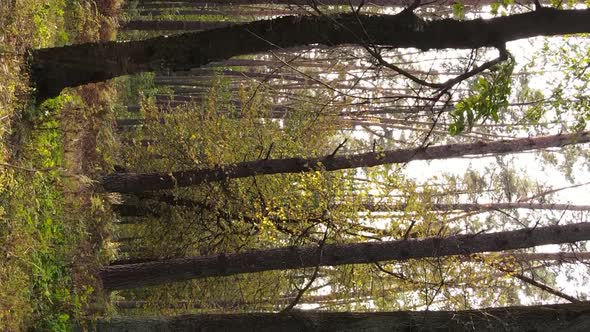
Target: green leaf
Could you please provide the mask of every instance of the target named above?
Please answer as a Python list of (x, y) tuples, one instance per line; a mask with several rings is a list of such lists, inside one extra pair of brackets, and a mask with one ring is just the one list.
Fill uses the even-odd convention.
[(463, 4), (459, 3), (455, 3), (452, 5), (453, 15), (453, 16), (459, 19), (461, 19), (465, 18), (465, 7)]
[(493, 15), (497, 15), (498, 13), (499, 7), (500, 9), (500, 4), (498, 3), (492, 3), (491, 6), (491, 11)]
[[(512, 74), (514, 67), (514, 61), (510, 59), (505, 63), (496, 67), (491, 73), (490, 78), (480, 77), (476, 79), (472, 90), (474, 93), (456, 104), (455, 110), (451, 113), (451, 117), (456, 125), (452, 127), (452, 134), (457, 135), (459, 130), (470, 130), (478, 121), (490, 118), (497, 122), (500, 118), (500, 109), (505, 108), (508, 104), (508, 98), (511, 92)], [(467, 127), (465, 124), (465, 117), (467, 120)]]

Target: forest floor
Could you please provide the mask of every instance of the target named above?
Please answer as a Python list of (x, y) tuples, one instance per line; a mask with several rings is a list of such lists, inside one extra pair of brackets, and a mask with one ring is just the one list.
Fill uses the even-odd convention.
[(108, 208), (108, 203), (116, 198), (92, 192), (92, 178), (97, 174), (111, 170), (114, 164), (112, 151), (116, 150), (117, 141), (114, 134), (113, 100), (117, 98), (116, 89), (109, 83), (89, 85), (64, 91), (60, 96), (37, 106), (30, 97), (31, 93), (26, 72), (26, 53), (31, 49), (115, 38), (117, 24), (116, 15), (121, 5), (120, 0), (32, 0), (12, 1), (0, 0), (0, 331), (32, 330), (68, 331), (78, 322), (102, 313), (109, 307), (94, 276), (100, 265), (107, 263), (115, 251), (107, 246), (112, 235), (110, 227), (114, 218)]

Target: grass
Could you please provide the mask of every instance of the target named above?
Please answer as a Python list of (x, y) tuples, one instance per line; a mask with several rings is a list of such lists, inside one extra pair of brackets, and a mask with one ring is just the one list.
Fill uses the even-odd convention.
[(96, 196), (89, 188), (89, 177), (110, 167), (114, 162), (109, 151), (115, 148), (111, 130), (108, 104), (114, 92), (106, 84), (89, 86), (70, 90), (36, 108), (29, 98), (28, 78), (23, 66), (27, 49), (54, 46), (70, 43), (114, 38), (116, 22), (111, 16), (120, 4), (105, 0), (97, 3), (83, 0), (23, 0), (0, 7), (0, 104), (0, 330), (13, 331), (24, 330), (69, 331), (76, 322), (100, 313), (104, 307), (99, 284), (93, 276), (100, 265), (109, 259), (110, 252), (102, 247), (109, 234), (108, 226), (112, 217), (104, 208), (106, 197)]

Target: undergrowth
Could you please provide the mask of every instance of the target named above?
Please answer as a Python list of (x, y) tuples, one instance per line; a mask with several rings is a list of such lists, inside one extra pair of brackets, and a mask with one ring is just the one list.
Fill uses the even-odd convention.
[[(98, 283), (93, 277), (98, 266), (108, 258), (109, 252), (102, 249), (102, 242), (109, 232), (106, 227), (111, 217), (104, 209), (104, 198), (92, 193), (86, 172), (94, 167), (109, 167), (108, 151), (111, 147), (109, 126), (103, 126), (103, 121), (111, 121), (105, 113), (104, 102), (97, 105), (80, 89), (73, 89), (37, 108), (29, 97), (28, 77), (24, 65), (28, 49), (56, 46), (72, 43), (114, 38), (116, 22), (111, 16), (119, 4), (112, 1), (60, 0), (21, 0), (0, 3), (0, 330), (69, 331), (77, 321), (94, 315), (100, 305)], [(85, 89), (97, 90), (96, 95), (107, 95), (101, 85)], [(90, 155), (96, 159), (86, 161), (82, 159)]]

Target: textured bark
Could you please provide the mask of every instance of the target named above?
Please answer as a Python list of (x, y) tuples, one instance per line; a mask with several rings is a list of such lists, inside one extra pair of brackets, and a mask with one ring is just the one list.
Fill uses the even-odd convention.
[(170, 20), (133, 20), (122, 25), (121, 30), (163, 31), (184, 30), (206, 30), (220, 28), (229, 26), (236, 23), (228, 22), (220, 22), (198, 21)]
[[(140, 217), (149, 216), (160, 217), (160, 213), (152, 208), (144, 205), (120, 204), (115, 204), (111, 206), (113, 211), (117, 213), (121, 217)], [(135, 223), (137, 222), (132, 222)]]
[[(177, 6), (184, 6), (210, 4), (229, 5), (227, 4), (238, 5), (264, 5), (275, 4), (307, 6), (311, 3), (307, 0), (200, 0), (178, 1), (147, 1), (146, 0), (138, 2), (141, 8), (147, 4), (154, 4), (158, 3), (169, 4), (173, 4)], [(372, 0), (365, 3), (366, 5), (389, 6), (394, 6), (403, 7), (408, 5), (408, 1), (404, 0)], [(361, 0), (323, 0), (316, 2), (321, 5), (336, 5), (349, 6), (349, 4), (358, 5), (366, 2)], [(461, 4), (473, 6), (485, 5), (487, 4), (494, 3), (494, 0), (462, 0)], [(433, 3), (436, 5), (451, 5), (456, 2), (449, 0), (440, 0)], [(530, 3), (533, 1), (525, 0), (518, 3)]]
[(298, 10), (297, 8), (289, 9), (274, 9), (252, 8), (244, 7), (240, 8), (232, 7), (212, 7), (197, 7), (197, 4), (190, 4), (183, 7), (194, 7), (191, 9), (178, 9), (171, 11), (163, 8), (179, 8), (179, 6), (173, 6), (168, 7), (169, 4), (163, 4), (164, 7), (151, 7), (154, 8), (162, 8), (160, 9), (144, 9), (138, 8), (139, 15), (149, 16), (174, 15), (214, 15), (231, 16), (254, 17), (266, 16), (289, 15), (302, 15), (307, 13), (303, 10)]
[(590, 132), (582, 132), (577, 134), (545, 136), (533, 138), (524, 138), (507, 141), (499, 141), (487, 143), (483, 142), (464, 144), (455, 144), (413, 149), (406, 149), (339, 156), (328, 155), (323, 157), (274, 159), (250, 161), (207, 168), (173, 172), (151, 173), (147, 174), (117, 173), (103, 177), (101, 184), (105, 191), (127, 193), (171, 189), (175, 187), (183, 187), (200, 184), (206, 182), (248, 177), (258, 175), (310, 172), (320, 170), (330, 171), (362, 167), (367, 167), (395, 163), (403, 163), (415, 160), (429, 160), (454, 158), (468, 155), (505, 154), (552, 147), (558, 147), (574, 144), (590, 142)]
[(316, 331), (385, 331), (390, 332), (423, 331), (504, 331), (508, 332), (533, 331), (540, 332), (544, 331), (581, 332), (590, 330), (590, 305), (586, 303), (535, 306), (523, 307), (525, 306), (462, 311), (410, 311), (362, 313), (297, 311), (279, 314), (269, 313), (228, 314), (208, 315), (191, 315), (163, 318), (123, 318), (97, 321), (96, 331), (118, 332), (123, 331), (129, 332), (140, 331), (144, 332), (155, 331), (234, 331), (239, 332), (254, 331), (258, 332), (269, 331), (295, 332)]
[(150, 286), (172, 282), (201, 278), (276, 270), (294, 269), (321, 266), (332, 266), (434, 257), (441, 257), (453, 255), (467, 255), (484, 252), (492, 252), (531, 247), (540, 245), (568, 243), (590, 239), (590, 223), (580, 223), (562, 226), (551, 226), (475, 235), (460, 235), (443, 238), (430, 238), (348, 244), (333, 244), (325, 245), (320, 253), (318, 247), (287, 247), (265, 250), (256, 250), (243, 253), (184, 258), (125, 265), (106, 266), (99, 272), (104, 288), (108, 290), (115, 290)]
[[(241, 306), (257, 304), (261, 304), (277, 306), (282, 306), (287, 305), (295, 300), (295, 296), (283, 296), (268, 302), (271, 300), (262, 298), (262, 299), (246, 301), (241, 299), (215, 301), (211, 303), (203, 302), (199, 302), (199, 300), (189, 301), (182, 300), (175, 303), (168, 303), (164, 306), (159, 304), (159, 307), (165, 307), (178, 309), (185, 308), (206, 309), (211, 307), (228, 309), (237, 308)], [(128, 301), (117, 301), (113, 304), (119, 309), (137, 309), (144, 308), (154, 304), (147, 301), (138, 300), (140, 301), (126, 300)], [(309, 296), (305, 296), (305, 301), (299, 303), (325, 303), (338, 300), (338, 294), (332, 294)], [(370, 298), (371, 293), (368, 292), (360, 294), (356, 295)], [(401, 292), (401, 288), (397, 290)]]
[[(244, 67), (258, 67), (262, 68), (275, 67), (280, 67), (284, 66), (284, 62), (273, 60), (245, 59), (231, 59), (213, 63), (210, 66), (217, 67), (237, 66)], [(303, 67), (325, 69), (329, 68), (333, 68), (338, 62), (324, 59), (316, 61), (304, 60), (296, 60), (298, 59), (291, 61), (290, 60), (289, 64), (294, 67)], [(364, 69), (364, 67), (356, 66), (351, 67), (357, 69), (359, 68)]]
[[(439, 203), (432, 204), (429, 209), (436, 211), (464, 211), (468, 212), (477, 211), (487, 211), (513, 209), (549, 210), (562, 211), (590, 211), (590, 205), (561, 204), (555, 203), (542, 203), (520, 202), (505, 202), (501, 203), (453, 203), (449, 204)], [(392, 204), (379, 204), (367, 203), (362, 206), (367, 210), (375, 212), (398, 211), (402, 211), (407, 207), (403, 204), (398, 205)]]
[(216, 76), (220, 76), (247, 79), (258, 79), (266, 81), (269, 80), (279, 80), (292, 81), (304, 83), (312, 81), (302, 76), (283, 74), (249, 72), (229, 70), (216, 71), (212, 70), (201, 70), (199, 71), (192, 72), (186, 75), (164, 76), (159, 76), (155, 78), (155, 83), (163, 85), (167, 84), (184, 85), (191, 85), (195, 83), (204, 81), (209, 82)]
[[(464, 211), (468, 212), (475, 211), (486, 211), (512, 209), (550, 210), (561, 211), (590, 211), (590, 205), (557, 204), (543, 203), (537, 203), (516, 202), (512, 203), (498, 203), (480, 204), (472, 203), (450, 204), (432, 204), (431, 211)], [(156, 216), (160, 215), (156, 211), (152, 211), (143, 205), (123, 204), (112, 204), (113, 211), (117, 212), (120, 216), (127, 217), (137, 217), (151, 215)], [(376, 204), (368, 203), (362, 207), (366, 210), (373, 212), (388, 212), (405, 211), (405, 205)], [(189, 207), (197, 205), (197, 201), (190, 205), (182, 204), (179, 202), (173, 202), (169, 205), (180, 205)]]
[(289, 16), (217, 29), (171, 36), (164, 36), (138, 41), (93, 43), (37, 50), (32, 51), (30, 61), (31, 79), (36, 88), (38, 102), (57, 95), (63, 88), (94, 82), (102, 81), (118, 76), (146, 71), (156, 71), (166, 68), (172, 71), (181, 71), (240, 55), (267, 51), (279, 47), (286, 48), (314, 44), (332, 45), (355, 44), (362, 42), (358, 36), (368, 35), (373, 43), (397, 48), (442, 49), (452, 48), (467, 49), (486, 47), (495, 47), (509, 41), (538, 36), (549, 36), (590, 32), (590, 10), (560, 10), (545, 8), (532, 12), (495, 18), (487, 20), (477, 19), (464, 21), (449, 19), (426, 21), (410, 13), (394, 15), (362, 15), (358, 17), (352, 14), (323, 17), (307, 16)]
[(545, 210), (568, 211), (590, 211), (590, 205), (559, 204), (545, 203), (512, 202), (510, 203), (500, 203), (478, 204), (434, 204), (432, 209), (439, 210), (481, 211), (508, 209), (522, 209)]

